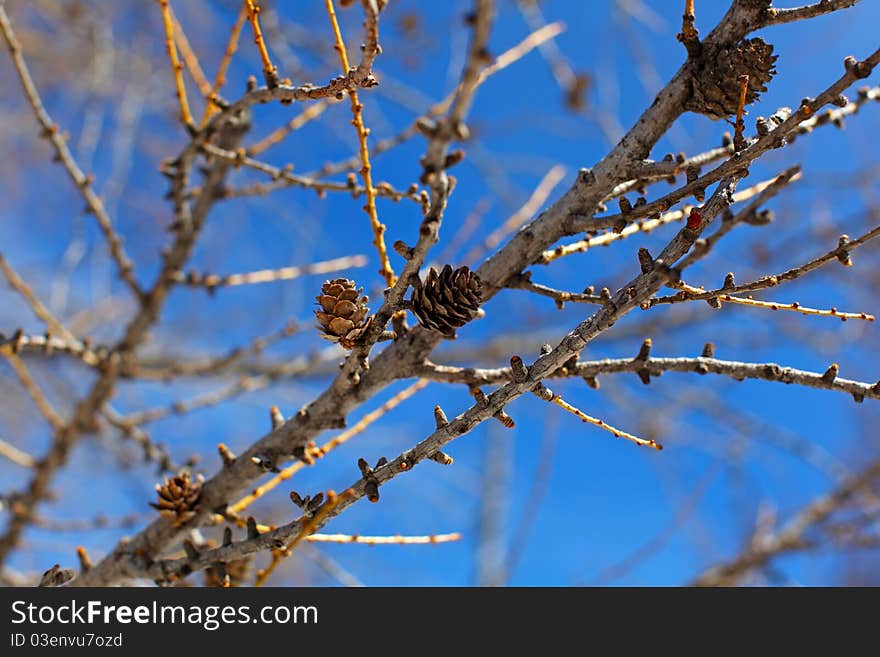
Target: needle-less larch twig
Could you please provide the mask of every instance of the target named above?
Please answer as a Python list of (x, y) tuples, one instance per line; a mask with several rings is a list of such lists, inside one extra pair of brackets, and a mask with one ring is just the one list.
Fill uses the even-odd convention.
[(750, 297), (739, 297), (726, 291), (722, 288), (709, 294), (703, 287), (694, 287), (680, 282), (672, 285), (682, 290), (682, 300), (687, 300), (690, 295), (701, 295), (712, 294), (708, 299), (720, 301), (719, 306), (728, 303), (743, 305), (771, 310), (784, 310), (791, 311), (806, 315), (834, 317), (843, 320), (854, 319), (874, 322), (875, 316), (862, 312), (858, 313), (837, 311), (837, 308), (826, 309), (817, 309), (804, 306), (797, 302), (785, 303), (756, 300)]
[[(480, 72), (477, 84), (481, 84), (492, 75), (508, 67), (518, 61), (537, 47), (561, 34), (565, 28), (561, 22), (555, 22), (537, 29), (522, 40), (500, 55)], [(399, 133), (376, 143), (372, 150), (373, 156), (385, 152), (405, 142), (419, 133), (416, 121)], [(325, 165), (310, 174), (316, 177), (324, 177), (357, 168), (361, 162), (359, 154), (345, 160)], [(433, 105), (423, 115), (429, 118), (438, 116), (448, 110), (455, 98), (455, 89), (441, 101)]]
[(51, 333), (73, 343), (79, 342), (55, 316), (44, 305), (27, 284), (9, 264), (0, 252), (0, 269), (13, 289), (17, 291), (27, 303), (35, 315), (48, 326)]
[(358, 255), (348, 256), (302, 265), (286, 267), (275, 269), (267, 269), (244, 273), (223, 275), (207, 274), (192, 271), (185, 273), (180, 273), (176, 280), (178, 284), (194, 287), (204, 287), (209, 290), (213, 290), (219, 287), (229, 287), (292, 280), (303, 276), (327, 273), (361, 267), (365, 265), (367, 261), (366, 255)]
[(231, 29), (227, 44), (208, 97), (207, 102), (200, 125), (200, 129), (204, 128), (210, 118), (217, 109), (217, 95), (225, 83), (227, 71), (233, 55), (237, 49), (242, 28), (248, 17), (248, 10), (246, 5), (243, 3), (241, 9)]
[(195, 132), (196, 128), (189, 106), (183, 75), (183, 64), (179, 59), (175, 36), (174, 22), (171, 15), (169, 0), (157, 0), (161, 9), (166, 41), (166, 48), (173, 72), (180, 109), (180, 119), (184, 126), (191, 132)]
[(211, 96), (212, 87), (201, 66), (200, 62), (187, 37), (179, 21), (172, 8), (169, 5), (169, 11), (173, 24), (175, 43), (179, 49), (183, 62), (191, 77), (198, 87), (201, 95), (207, 99)]
[(248, 19), (251, 25), (255, 42), (258, 48), (263, 67), (264, 76), (267, 85), (271, 90), (279, 85), (279, 80), (276, 66), (272, 62), (259, 23), (259, 15), (261, 8), (257, 0), (243, 0), (248, 13)]
[[(585, 253), (588, 249), (600, 246), (606, 246), (641, 232), (648, 233), (657, 228), (676, 221), (684, 219), (688, 213), (688, 207), (682, 209), (663, 212), (659, 217), (629, 224), (620, 231), (609, 230), (596, 236), (563, 245), (544, 251), (538, 259), (535, 264), (548, 264), (560, 258), (577, 253)], [(759, 196), (775, 183), (778, 177), (774, 177), (737, 192), (733, 196), (734, 203), (742, 202)], [(796, 177), (791, 177), (790, 182), (800, 178), (800, 173)]]
[(465, 262), (474, 262), (484, 253), (497, 247), (503, 240), (517, 229), (537, 212), (566, 174), (566, 168), (560, 165), (555, 165), (545, 174), (526, 202), (499, 227), (487, 236), (483, 244), (472, 249), (464, 258)]
[(54, 431), (61, 429), (64, 425), (64, 420), (54, 408), (40, 388), (33, 379), (24, 363), (18, 355), (5, 350), (0, 350), (0, 354), (7, 360), (18, 378), (22, 386), (31, 398), (38, 409)]
[(608, 424), (604, 421), (598, 418), (588, 415), (570, 404), (556, 394), (552, 394), (547, 400), (579, 418), (582, 421), (593, 425), (611, 433), (618, 438), (623, 438), (632, 442), (639, 446), (648, 446), (659, 451), (662, 450), (662, 445), (651, 439), (644, 439), (614, 427)]
[(67, 145), (67, 136), (53, 120), (45, 108), (24, 59), (21, 46), (13, 30), (4, 6), (0, 3), (0, 29), (9, 50), (25, 96), (41, 129), (40, 136), (51, 144), (59, 161), (84, 198), (89, 212), (95, 216), (101, 231), (108, 245), (109, 252), (117, 267), (120, 277), (130, 289), (136, 298), (140, 298), (142, 292), (133, 271), (133, 264), (124, 248), (122, 239), (117, 232), (100, 196), (93, 190), (94, 176), (85, 174), (80, 168)]
[[(429, 381), (425, 378), (420, 380), (402, 390), (387, 401), (383, 405), (367, 414), (351, 427), (323, 445), (312, 450), (313, 455), (321, 457), (361, 433), (374, 422), (428, 385)], [(267, 482), (255, 488), (252, 493), (242, 498), (230, 506), (228, 510), (233, 513), (240, 513), (258, 499), (285, 481), (290, 479), (294, 474), (305, 467), (306, 463), (300, 460), (293, 463), (278, 473)]]
[[(365, 211), (367, 212), (374, 235), (373, 243), (377, 250), (380, 263), (379, 273), (383, 276), (387, 287), (392, 287), (396, 281), (396, 277), (390, 262), (384, 238), (385, 226), (379, 221), (376, 203), (376, 191), (373, 185), (372, 176), (372, 169), (367, 142), (369, 131), (365, 126), (363, 118), (363, 106), (359, 100), (357, 90), (353, 88), (348, 91), (353, 118), (352, 122), (357, 132), (361, 165), (360, 173), (364, 184), (366, 200)], [(348, 75), (350, 66), (345, 46), (334, 8), (333, 0), (325, 0), (326, 10), (329, 16), (335, 40), (334, 48), (337, 50), (343, 70), (343, 74)]]
[(304, 539), (309, 542), (322, 543), (345, 543), (371, 545), (426, 545), (452, 542), (460, 540), (462, 535), (458, 532), (443, 534), (437, 534), (421, 536), (405, 536), (401, 535), (383, 536), (370, 536), (343, 534), (312, 534)]
[(30, 468), (36, 463), (36, 459), (31, 455), (24, 451), (5, 441), (0, 438), (0, 455), (12, 462), (23, 467)]
[(332, 489), (326, 493), (326, 500), (313, 516), (305, 521), (298, 532), (291, 541), (284, 547), (273, 551), (272, 560), (266, 568), (258, 572), (255, 586), (263, 586), (274, 570), (281, 561), (292, 553), (293, 549), (305, 538), (314, 533), (317, 528), (323, 526), (322, 522), (339, 504), (352, 498), (354, 494), (351, 489), (346, 489), (342, 494), (338, 495)]
[(250, 146), (246, 148), (246, 153), (251, 156), (256, 155), (279, 143), (291, 133), (299, 129), (309, 122), (320, 116), (333, 102), (328, 99), (311, 105), (306, 106), (304, 110), (284, 125), (271, 132), (267, 136)]

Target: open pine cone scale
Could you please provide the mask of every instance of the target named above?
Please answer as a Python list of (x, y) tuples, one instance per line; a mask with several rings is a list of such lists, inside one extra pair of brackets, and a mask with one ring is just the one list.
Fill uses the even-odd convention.
[(340, 343), (345, 349), (351, 349), (369, 327), (372, 319), (367, 305), (368, 297), (361, 295), (363, 288), (357, 288), (355, 282), (348, 279), (341, 278), (328, 281), (323, 284), (321, 294), (316, 297), (320, 310), (314, 310), (323, 339)]

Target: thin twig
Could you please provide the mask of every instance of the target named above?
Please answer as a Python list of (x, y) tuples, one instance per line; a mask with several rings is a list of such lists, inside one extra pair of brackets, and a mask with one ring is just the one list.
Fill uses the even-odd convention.
[(279, 80), (277, 68), (272, 62), (259, 24), (259, 15), (261, 8), (256, 0), (243, 0), (248, 13), (248, 19), (251, 25), (255, 42), (259, 52), (263, 67), (264, 77), (268, 88), (273, 89), (279, 85)]
[[(497, 57), (494, 61), (480, 72), (478, 84), (482, 84), (488, 77), (506, 68), (520, 59), (537, 47), (561, 34), (565, 28), (561, 22), (553, 22), (534, 31), (521, 41)], [(383, 153), (405, 142), (419, 133), (418, 124), (420, 118), (435, 118), (447, 111), (455, 98), (456, 91), (453, 91), (445, 98), (432, 106), (418, 119), (398, 134), (378, 142), (372, 150), (373, 156)], [(360, 164), (359, 154), (345, 160), (325, 165), (308, 175), (318, 178), (356, 169)]]
[(161, 10), (166, 40), (166, 49), (172, 68), (180, 110), (180, 119), (182, 123), (189, 131), (194, 132), (196, 128), (189, 106), (183, 75), (183, 65), (179, 58), (176, 44), (174, 24), (170, 11), (169, 0), (157, 0)]
[[(720, 288), (716, 291), (708, 292), (696, 289), (686, 295), (686, 299), (676, 295), (654, 298), (647, 304), (651, 306), (666, 303), (676, 303), (687, 300), (708, 300), (723, 294), (734, 294), (764, 289), (777, 286), (782, 283), (794, 280), (827, 264), (836, 260), (847, 266), (851, 263), (850, 252), (861, 246), (880, 235), (880, 225), (852, 240), (846, 235), (841, 236), (837, 247), (803, 264), (775, 275), (767, 275), (748, 283)], [(690, 265), (695, 259), (692, 254), (682, 262), (682, 268)], [(717, 237), (715, 232), (707, 242), (707, 246), (711, 248), (711, 239)]]
[[(843, 321), (854, 319), (874, 322), (875, 316), (862, 312), (845, 312), (839, 311), (835, 308), (827, 309), (817, 309), (804, 306), (797, 302), (783, 303), (756, 300), (750, 297), (739, 297), (726, 291), (722, 288), (708, 292), (702, 287), (694, 287), (681, 282), (673, 284), (673, 287), (678, 287), (683, 291), (680, 293), (682, 301), (691, 300), (691, 295), (700, 295), (709, 294), (709, 300), (717, 301), (719, 307), (725, 303), (743, 305), (771, 310), (783, 310), (796, 312), (804, 315), (823, 316), (837, 318)], [(646, 306), (650, 306), (649, 302)]]
[(43, 417), (44, 417), (54, 431), (60, 430), (64, 425), (64, 419), (59, 415), (43, 392), (33, 379), (24, 363), (17, 355), (2, 349), (0, 352), (10, 365), (18, 378), (22, 386), (31, 398)]
[[(244, 149), (234, 152), (223, 149), (213, 144), (208, 143), (201, 145), (204, 152), (222, 159), (237, 166), (245, 166), (266, 174), (276, 181), (273, 187), (265, 186), (256, 186), (246, 194), (264, 194), (275, 189), (288, 186), (295, 186), (314, 190), (321, 194), (329, 191), (350, 193), (355, 196), (366, 195), (366, 188), (355, 184), (353, 180), (346, 182), (322, 181), (315, 178), (293, 174), (291, 165), (280, 168), (265, 163), (247, 156)], [(423, 200), (416, 190), (399, 191), (387, 183), (378, 183), (374, 189), (377, 195), (396, 201), (406, 198), (422, 205)], [(223, 194), (227, 198), (245, 194), (233, 192)]]
[(219, 91), (225, 85), (227, 71), (232, 58), (238, 46), (241, 30), (248, 17), (248, 10), (245, 4), (243, 3), (235, 22), (232, 26), (225, 50), (209, 93), (206, 106), (199, 126), (202, 130), (218, 107), (217, 99)]
[(185, 273), (180, 272), (175, 282), (184, 285), (194, 287), (204, 287), (211, 290), (221, 287), (228, 287), (291, 280), (307, 275), (320, 274), (364, 266), (368, 261), (365, 255), (353, 255), (302, 265), (286, 267), (275, 269), (267, 269), (244, 273), (223, 275), (209, 274), (192, 271)]
[(371, 545), (428, 545), (458, 541), (462, 538), (459, 532), (443, 534), (437, 534), (421, 536), (405, 536), (401, 535), (383, 536), (370, 536), (343, 534), (312, 534), (304, 539), (309, 542), (320, 543), (345, 543)]
[[(374, 237), (373, 243), (377, 250), (380, 263), (379, 273), (383, 276), (387, 287), (392, 287), (396, 280), (396, 276), (391, 266), (384, 238), (385, 226), (379, 220), (376, 205), (376, 192), (372, 180), (372, 167), (370, 161), (367, 139), (369, 132), (365, 126), (363, 118), (363, 106), (359, 100), (357, 90), (353, 88), (348, 91), (353, 118), (353, 124), (358, 136), (361, 165), (360, 173), (364, 183), (366, 202), (365, 210), (369, 218)], [(338, 53), (344, 74), (348, 74), (350, 67), (346, 49), (336, 15), (333, 0), (325, 0), (326, 10), (329, 16), (335, 40), (335, 48)]]
[(813, 4), (795, 8), (779, 8), (771, 7), (765, 10), (764, 26), (778, 25), (811, 18), (846, 8), (851, 7), (856, 4), (859, 0), (822, 0)]
[(294, 549), (303, 539), (312, 534), (323, 525), (322, 521), (341, 503), (350, 499), (354, 496), (353, 491), (348, 489), (338, 496), (333, 490), (327, 491), (326, 500), (314, 515), (302, 523), (299, 531), (286, 546), (273, 552), (273, 558), (269, 566), (258, 573), (255, 586), (262, 586), (268, 579), (280, 561), (290, 555)]
[(556, 405), (579, 418), (584, 422), (589, 423), (611, 433), (617, 438), (623, 438), (630, 441), (639, 446), (648, 446), (659, 451), (662, 450), (662, 446), (652, 439), (644, 439), (616, 428), (608, 424), (602, 420), (586, 414), (570, 404), (557, 395), (554, 395), (550, 402)]
[(21, 450), (4, 440), (0, 439), (0, 456), (1, 456), (16, 464), (26, 468), (34, 467), (36, 459), (31, 455)]
[(172, 8), (169, 6), (169, 11), (173, 24), (175, 42), (180, 51), (184, 63), (192, 78), (205, 98), (209, 98), (212, 92), (212, 87), (203, 70), (196, 54), (192, 48), (184, 31)]
[(503, 239), (515, 231), (541, 208), (560, 181), (564, 178), (566, 171), (565, 167), (556, 164), (545, 174), (528, 199), (518, 210), (505, 220), (503, 224), (487, 236), (482, 245), (475, 247), (464, 258), (465, 262), (474, 262), (486, 252), (496, 248)]
[[(653, 356), (643, 360), (625, 358), (584, 361), (555, 370), (547, 378), (576, 377), (591, 379), (600, 375), (625, 372), (637, 373), (642, 370), (655, 377), (665, 372), (684, 372), (727, 376), (736, 380), (753, 379), (798, 385), (847, 393), (860, 401), (866, 398), (880, 399), (880, 385), (837, 377), (831, 378), (824, 373), (813, 372), (779, 365), (771, 362), (757, 363), (724, 360), (708, 357), (657, 358)], [(485, 369), (440, 365), (426, 363), (414, 369), (412, 374), (436, 381), (452, 382), (470, 385), (485, 385), (509, 382), (512, 378), (510, 368)]]
[(109, 251), (118, 269), (120, 278), (128, 285), (135, 297), (139, 299), (142, 293), (133, 272), (133, 264), (123, 246), (122, 238), (117, 233), (100, 197), (93, 190), (93, 176), (84, 174), (68, 148), (66, 135), (52, 119), (45, 108), (25, 62), (20, 44), (16, 37), (4, 7), (0, 4), (0, 26), (26, 97), (41, 130), (40, 136), (48, 141), (52, 146), (58, 159), (85, 200), (89, 212), (95, 216), (102, 234), (107, 242)]
[(246, 148), (246, 153), (251, 156), (256, 155), (281, 142), (291, 133), (299, 129), (309, 122), (320, 116), (335, 101), (327, 99), (306, 107), (303, 111), (284, 125), (278, 128), (254, 144)]
[[(375, 410), (367, 414), (353, 426), (319, 447), (310, 450), (309, 455), (320, 458), (362, 432), (369, 426), (401, 403), (427, 386), (429, 382), (426, 378), (420, 380), (402, 390)], [(248, 495), (229, 506), (229, 513), (240, 513), (258, 499), (262, 497), (283, 482), (290, 479), (293, 475), (307, 465), (306, 461), (298, 460), (285, 468), (265, 483), (257, 487)]]
[(22, 297), (30, 307), (36, 316), (48, 326), (51, 333), (62, 337), (65, 341), (73, 343), (79, 342), (50, 311), (44, 305), (6, 260), (0, 252), (0, 269), (10, 284)]

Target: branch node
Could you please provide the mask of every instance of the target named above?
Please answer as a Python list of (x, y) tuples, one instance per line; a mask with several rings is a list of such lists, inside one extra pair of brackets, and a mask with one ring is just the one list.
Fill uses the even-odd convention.
[(217, 448), (223, 463), (223, 467), (231, 467), (236, 461), (236, 457), (232, 451), (223, 443), (219, 443)]
[(252, 516), (248, 516), (246, 520), (247, 536), (247, 540), (253, 540), (258, 538), (260, 534), (255, 518)]
[(512, 376), (514, 382), (519, 383), (525, 382), (528, 378), (528, 370), (520, 356), (515, 355), (511, 357), (510, 361)]
[(839, 371), (839, 365), (836, 363), (832, 363), (824, 373), (822, 376), (822, 381), (827, 384), (833, 383), (836, 378)]
[(80, 564), (81, 572), (86, 573), (92, 568), (93, 564), (89, 556), (84, 547), (78, 546), (76, 549), (77, 556)]
[(552, 402), (555, 396), (553, 392), (542, 383), (538, 383), (532, 390), (533, 394), (544, 401), (548, 402)]
[(274, 459), (268, 455), (264, 454), (261, 454), (254, 456), (250, 459), (253, 464), (265, 472), (279, 473), (280, 470)]
[(654, 260), (647, 248), (641, 246), (638, 251), (638, 258), (642, 274), (647, 274), (654, 270)]
[(283, 415), (279, 410), (278, 406), (272, 406), (270, 409), (270, 413), (271, 429), (274, 431), (281, 427), (284, 423), (285, 419)]
[(840, 236), (838, 243), (838, 250), (836, 256), (838, 261), (843, 265), (848, 267), (853, 265), (851, 254), (844, 247), (849, 243), (850, 239), (846, 233)]
[(401, 240), (398, 240), (393, 243), (393, 249), (402, 257), (407, 260), (411, 260), (414, 256), (414, 249)]
[(445, 428), (449, 423), (446, 415), (443, 410), (439, 405), (435, 405), (434, 410), (434, 415), (436, 426), (438, 430)]
[(431, 460), (442, 465), (452, 465), (454, 462), (454, 458), (441, 451), (438, 451), (428, 457)]

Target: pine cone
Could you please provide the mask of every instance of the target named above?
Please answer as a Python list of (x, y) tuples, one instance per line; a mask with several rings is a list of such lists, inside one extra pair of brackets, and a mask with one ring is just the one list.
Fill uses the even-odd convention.
[(479, 277), (466, 266), (454, 270), (447, 263), (439, 274), (432, 267), (423, 285), (420, 279), (415, 279), (410, 306), (422, 326), (439, 331), (445, 335), (451, 336), (455, 330), (470, 321), (478, 313), (482, 297), (482, 285)]
[(686, 105), (686, 109), (708, 116), (715, 120), (736, 114), (738, 108), (741, 87), (738, 78), (744, 74), (749, 76), (748, 86), (746, 94), (746, 105), (756, 101), (761, 93), (767, 90), (766, 85), (776, 72), (775, 65), (778, 56), (773, 54), (773, 46), (758, 38), (744, 40), (736, 44), (723, 46), (714, 52), (704, 53), (700, 69), (694, 76), (692, 82), (692, 95)]
[(367, 296), (359, 296), (363, 288), (358, 289), (355, 282), (348, 279), (340, 278), (325, 282), (322, 287), (322, 293), (315, 298), (321, 308), (315, 312), (323, 338), (340, 344), (344, 348), (352, 350), (372, 321), (367, 304), (369, 300)]
[(200, 474), (196, 479), (192, 479), (187, 471), (170, 479), (165, 478), (164, 483), (155, 485), (158, 496), (158, 501), (149, 503), (153, 508), (157, 509), (162, 516), (171, 519), (175, 526), (181, 525), (195, 516), (195, 508), (199, 498), (204, 478)]

